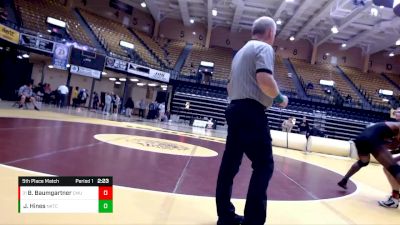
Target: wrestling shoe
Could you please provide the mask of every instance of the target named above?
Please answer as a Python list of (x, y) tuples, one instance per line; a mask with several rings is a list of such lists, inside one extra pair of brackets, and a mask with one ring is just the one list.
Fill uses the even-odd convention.
[(343, 188), (343, 189), (347, 189), (347, 180), (343, 179), (341, 181), (337, 183), (338, 185), (339, 186)]
[(399, 204), (399, 199), (396, 199), (391, 196), (387, 199), (389, 200), (383, 201), (378, 201), (379, 205), (383, 207), (390, 208), (398, 208)]
[(244, 221), (244, 217), (239, 215), (235, 214), (236, 215), (232, 218), (225, 220), (221, 220), (220, 218), (217, 222), (217, 225), (239, 225), (243, 223)]

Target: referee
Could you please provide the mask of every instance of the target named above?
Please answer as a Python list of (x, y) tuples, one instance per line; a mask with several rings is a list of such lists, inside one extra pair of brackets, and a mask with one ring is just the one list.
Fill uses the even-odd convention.
[[(228, 85), (228, 92), (231, 102), (225, 113), (228, 126), (228, 133), (225, 150), (219, 172), (216, 191), (216, 199), (218, 218), (217, 225), (234, 224), (261, 225), (265, 223), (266, 217), (266, 204), (267, 200), (266, 191), (274, 169), (274, 164), (270, 132), (268, 121), (265, 111), (274, 101), (282, 107), (288, 106), (288, 98), (281, 94), (273, 76), (274, 64), (274, 51), (272, 47), (276, 33), (276, 25), (273, 19), (266, 17), (261, 17), (254, 21), (252, 28), (252, 39), (243, 46), (234, 57), (232, 64), (230, 81)], [(235, 209), (231, 201), (233, 180), (239, 169), (244, 153), (251, 160), (253, 171), (249, 186), (244, 213), (244, 217), (235, 214)]]

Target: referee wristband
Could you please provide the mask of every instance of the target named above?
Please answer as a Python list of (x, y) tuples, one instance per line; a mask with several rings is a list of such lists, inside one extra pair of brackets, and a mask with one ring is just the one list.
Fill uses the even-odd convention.
[(278, 103), (279, 104), (285, 101), (284, 100), (284, 99), (282, 94), (280, 92), (274, 99), (274, 101)]

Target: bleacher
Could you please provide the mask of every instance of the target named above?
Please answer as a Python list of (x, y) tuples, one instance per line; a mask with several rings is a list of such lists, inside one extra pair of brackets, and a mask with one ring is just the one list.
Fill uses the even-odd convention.
[(397, 84), (400, 85), (400, 74), (386, 73), (384, 74), (387, 76), (393, 81)]
[[(281, 123), (290, 116), (294, 116), (299, 122), (303, 116), (307, 116), (311, 126), (318, 124), (319, 129), (328, 137), (343, 140), (349, 140), (356, 137), (370, 122), (375, 122), (385, 120), (385, 117), (381, 117), (376, 114), (362, 114), (363, 110), (351, 112), (343, 109), (337, 109), (328, 107), (318, 106), (309, 102), (292, 102), (290, 106), (286, 109), (282, 109), (275, 107), (271, 107), (266, 113), (269, 118), (269, 123), (272, 130), (281, 130)], [(216, 120), (219, 126), (223, 126), (226, 124), (224, 115), (228, 102), (225, 98), (219, 98), (216, 94), (207, 95), (198, 90), (194, 91), (190, 88), (179, 87), (173, 94), (173, 98), (171, 104), (171, 113), (179, 115), (181, 119), (189, 121), (195, 119), (212, 118)], [(292, 131), (298, 134), (298, 123)], [(188, 101), (190, 104), (190, 108), (185, 110), (185, 106)], [(353, 115), (356, 118), (348, 118)]]
[(305, 85), (312, 83), (315, 88), (307, 90), (307, 95), (314, 96), (321, 98), (325, 98), (329, 97), (325, 94), (324, 87), (320, 85), (320, 80), (333, 80), (335, 83), (335, 88), (339, 91), (340, 95), (344, 98), (349, 95), (352, 99), (353, 105), (354, 103), (356, 107), (361, 105), (361, 101), (359, 97), (351, 87), (342, 77), (338, 72), (336, 68), (329, 64), (325, 64), (313, 65), (309, 63), (304, 60), (296, 59), (290, 59), (296, 71), (300, 78), (304, 81)]
[(278, 56), (276, 56), (275, 64), (274, 69), (274, 77), (282, 91), (296, 92), (296, 87), (294, 86), (292, 78), (288, 76), (288, 70), (284, 64), (282, 58)]
[(145, 43), (151, 50), (162, 62), (163, 63), (168, 66), (170, 64), (166, 61), (164, 52), (162, 48), (158, 45), (156, 41), (155, 41), (150, 37), (146, 34), (139, 31), (135, 31), (135, 33), (140, 37), (138, 38), (142, 39)]
[(379, 96), (378, 92), (380, 88), (381, 89), (392, 90), (396, 96), (399, 94), (399, 91), (383, 77), (379, 74), (375, 73), (364, 73), (360, 70), (356, 68), (348, 67), (342, 67), (342, 69), (346, 74), (354, 83), (357, 86), (362, 90), (366, 92), (366, 95), (372, 105), (377, 106), (383, 106), (390, 107), (389, 102), (383, 102), (383, 98)]
[(192, 49), (190, 53), (185, 62), (184, 66), (182, 70), (182, 74), (189, 75), (193, 75), (192, 70), (197, 70), (198, 67), (201, 61), (206, 61), (214, 63), (214, 68), (213, 79), (222, 80), (227, 80), (229, 76), (231, 67), (231, 63), (233, 58), (233, 50), (231, 49), (219, 47), (214, 47), (206, 48), (200, 45), (194, 44)]
[(124, 56), (128, 56), (128, 54), (119, 44), (120, 41), (123, 40), (134, 44), (134, 50), (147, 64), (152, 66), (153, 68), (160, 69), (160, 65), (157, 61), (151, 54), (142, 44), (139, 40), (135, 38), (133, 34), (125, 27), (120, 23), (98, 16), (92, 13), (88, 12), (84, 10), (80, 10), (81, 15), (83, 16), (89, 25), (92, 30), (108, 51), (118, 55)]
[(91, 40), (85, 32), (81, 25), (72, 13), (63, 5), (59, 1), (51, 0), (15, 0), (16, 7), (22, 19), (23, 27), (33, 31), (38, 32), (44, 34), (48, 34), (48, 26), (46, 23), (46, 17), (52, 17), (58, 19), (67, 23), (67, 31), (73, 40), (77, 41), (78, 43), (90, 46), (94, 46)]
[(162, 38), (158, 38), (156, 41), (159, 46), (165, 51), (165, 55), (164, 56), (168, 66), (173, 69), (176, 64), (178, 59), (183, 50), (186, 45), (186, 43), (182, 41), (177, 40), (173, 40)]

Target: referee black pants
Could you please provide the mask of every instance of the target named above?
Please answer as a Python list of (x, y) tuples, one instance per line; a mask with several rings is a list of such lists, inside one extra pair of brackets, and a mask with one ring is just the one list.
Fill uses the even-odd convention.
[(226, 148), (222, 160), (218, 176), (216, 192), (216, 201), (219, 220), (224, 221), (230, 221), (235, 214), (235, 209), (231, 201), (232, 189), (234, 177), (238, 173), (244, 153), (251, 160), (253, 172), (251, 178), (248, 190), (244, 214), (246, 225), (261, 225), (265, 223), (266, 217), (266, 212), (267, 196), (266, 191), (274, 169), (274, 161), (273, 159), (271, 139), (267, 116), (265, 114), (265, 107), (257, 101), (248, 99), (242, 100), (233, 100), (226, 110), (226, 118), (228, 126), (228, 134), (226, 144)]

